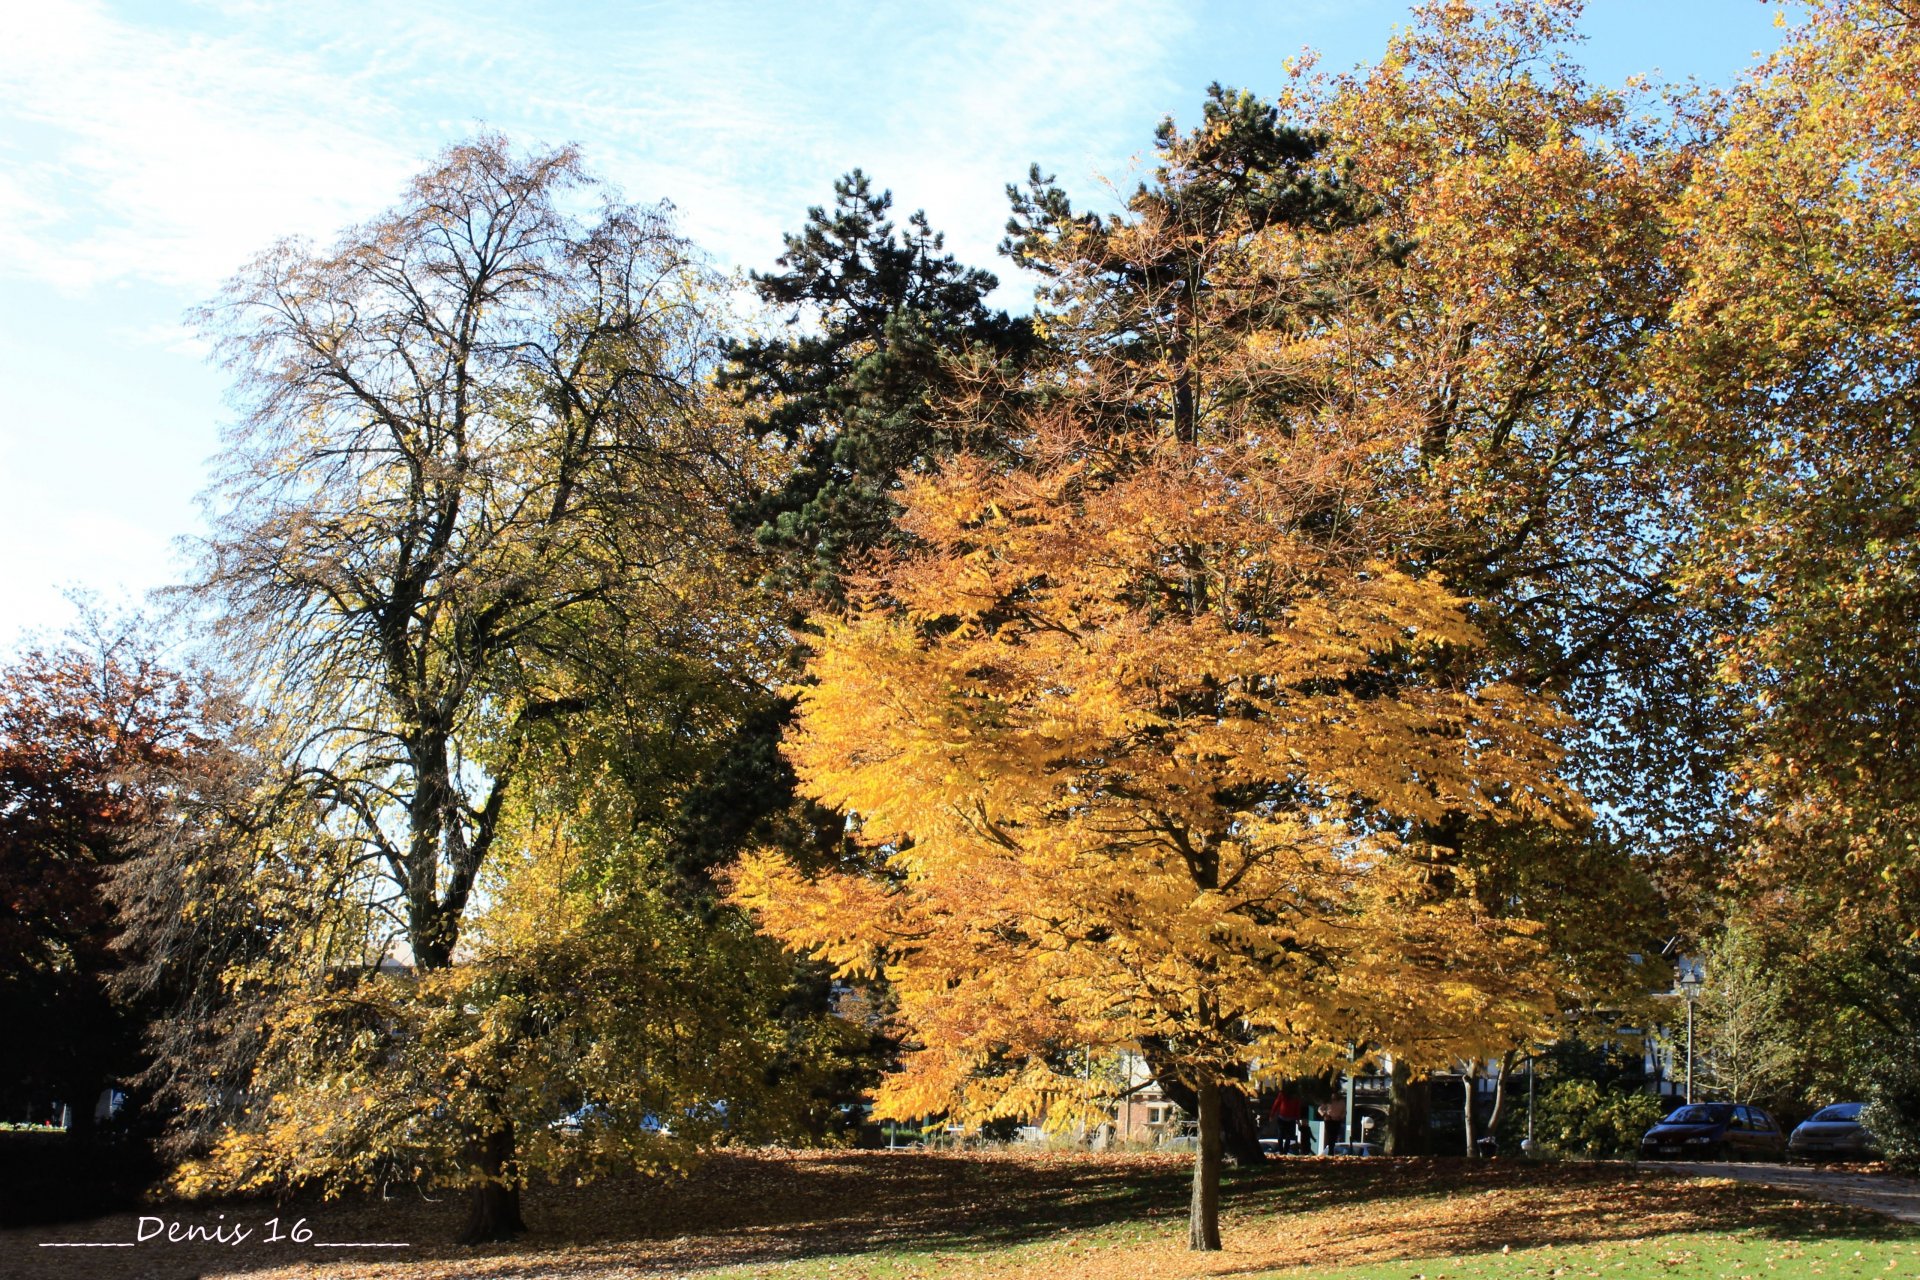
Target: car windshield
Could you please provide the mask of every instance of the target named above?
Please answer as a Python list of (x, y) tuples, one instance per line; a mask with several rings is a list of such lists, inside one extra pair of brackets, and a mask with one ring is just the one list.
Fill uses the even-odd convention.
[(1727, 1122), (1731, 1117), (1732, 1108), (1729, 1104), (1688, 1105), (1678, 1109), (1666, 1117), (1663, 1123), (1675, 1125), (1700, 1124), (1717, 1124)]
[(1849, 1122), (1857, 1120), (1863, 1107), (1861, 1103), (1844, 1103), (1826, 1107), (1810, 1118), (1815, 1122)]

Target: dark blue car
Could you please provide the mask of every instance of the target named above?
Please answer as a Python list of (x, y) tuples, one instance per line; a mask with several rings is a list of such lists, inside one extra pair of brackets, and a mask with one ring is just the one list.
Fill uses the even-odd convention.
[(1789, 1139), (1787, 1154), (1793, 1160), (1861, 1160), (1874, 1158), (1879, 1152), (1872, 1134), (1859, 1122), (1865, 1104), (1851, 1102), (1831, 1105), (1822, 1109), (1795, 1129)]
[(1641, 1159), (1719, 1160), (1781, 1160), (1785, 1151), (1784, 1135), (1770, 1115), (1761, 1108), (1729, 1103), (1704, 1103), (1681, 1106), (1646, 1133), (1640, 1144)]

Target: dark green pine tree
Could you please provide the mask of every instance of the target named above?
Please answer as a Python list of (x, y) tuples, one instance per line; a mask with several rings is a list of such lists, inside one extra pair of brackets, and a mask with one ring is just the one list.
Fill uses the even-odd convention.
[(1333, 229), (1365, 214), (1364, 203), (1322, 158), (1327, 139), (1322, 132), (1282, 123), (1276, 108), (1247, 91), (1227, 89), (1217, 82), (1209, 86), (1199, 125), (1182, 135), (1172, 117), (1163, 118), (1155, 132), (1156, 165), (1151, 182), (1141, 182), (1128, 202), (1128, 215), (1076, 214), (1066, 193), (1036, 165), (1031, 167), (1027, 189), (1012, 184), (1006, 189), (1013, 208), (1001, 252), (1023, 267), (1057, 279), (1063, 271), (1058, 246), (1069, 228), (1078, 232), (1083, 264), (1145, 284), (1176, 286), (1189, 279), (1194, 263), (1174, 257), (1147, 266), (1109, 252), (1106, 236), (1127, 221), (1154, 216), (1198, 241), (1217, 236), (1222, 227), (1237, 225), (1250, 233), (1286, 223)]
[[(721, 384), (742, 391), (754, 407), (747, 424), (761, 438), (776, 437), (795, 453), (796, 466), (782, 485), (740, 509), (735, 517), (774, 557), (775, 580), (835, 602), (842, 597), (841, 577), (851, 558), (894, 537), (892, 489), (900, 472), (925, 469), (961, 445), (961, 434), (940, 410), (943, 399), (956, 388), (957, 367), (1018, 364), (1032, 347), (1031, 324), (986, 305), (998, 282), (992, 273), (958, 264), (921, 212), (909, 217), (903, 234), (889, 218), (892, 198), (857, 169), (836, 182), (832, 209), (812, 207), (800, 232), (786, 235), (778, 272), (752, 277), (762, 301), (785, 313), (787, 331), (774, 338), (733, 344)], [(991, 449), (993, 434), (974, 420), (968, 446)]]
[[(746, 423), (759, 437), (779, 439), (795, 459), (783, 482), (735, 510), (735, 523), (765, 550), (765, 575), (793, 597), (796, 619), (818, 604), (835, 605), (844, 598), (843, 573), (860, 553), (883, 546), (895, 536), (892, 491), (898, 474), (930, 468), (962, 443), (962, 431), (942, 409), (964, 377), (988, 387), (1006, 387), (1033, 345), (1031, 325), (986, 304), (998, 282), (991, 273), (958, 264), (921, 212), (909, 217), (904, 233), (889, 219), (893, 198), (858, 169), (835, 182), (832, 207), (811, 207), (801, 231), (785, 235), (777, 272), (752, 276), (757, 294), (786, 321), (775, 337), (731, 344), (720, 385), (741, 392), (749, 407)], [(845, 846), (843, 816), (796, 799), (793, 772), (777, 750), (793, 702), (771, 695), (742, 718), (731, 743), (682, 802), (671, 827), (674, 859), (691, 884), (704, 885), (708, 871), (752, 843), (775, 842), (800, 856), (833, 857)], [(995, 448), (993, 429), (970, 414), (965, 443), (976, 450)]]
[[(734, 511), (735, 523), (766, 551), (766, 575), (793, 598), (796, 618), (820, 603), (831, 607), (844, 599), (843, 575), (860, 554), (895, 538), (893, 490), (901, 473), (929, 469), (960, 446), (992, 450), (996, 436), (975, 407), (964, 432), (942, 408), (965, 378), (985, 387), (1009, 387), (1033, 343), (1031, 324), (986, 304), (998, 281), (991, 273), (958, 264), (921, 212), (908, 217), (904, 233), (890, 220), (891, 197), (857, 169), (835, 183), (832, 208), (811, 207), (801, 231), (787, 235), (777, 271), (752, 277), (760, 300), (783, 315), (786, 330), (773, 338), (733, 343), (719, 382), (745, 396), (748, 428), (764, 439), (779, 439), (795, 460), (784, 482)], [(712, 910), (710, 872), (752, 844), (771, 843), (822, 863), (850, 854), (843, 815), (795, 795), (795, 773), (778, 751), (794, 702), (771, 694), (741, 717), (728, 745), (682, 799), (668, 828), (672, 859), (697, 907)], [(837, 1103), (867, 1090), (898, 1046), (877, 1029), (864, 1049), (850, 1054)], [(807, 1017), (827, 1009), (833, 995), (824, 965), (797, 960), (788, 1017)]]

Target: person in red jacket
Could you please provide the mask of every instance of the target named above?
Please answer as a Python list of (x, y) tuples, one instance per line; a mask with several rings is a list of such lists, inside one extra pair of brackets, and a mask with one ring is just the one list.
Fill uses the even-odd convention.
[(1271, 1112), (1271, 1117), (1275, 1123), (1281, 1152), (1303, 1152), (1306, 1148), (1306, 1139), (1303, 1129), (1305, 1106), (1301, 1099), (1284, 1089), (1274, 1102)]

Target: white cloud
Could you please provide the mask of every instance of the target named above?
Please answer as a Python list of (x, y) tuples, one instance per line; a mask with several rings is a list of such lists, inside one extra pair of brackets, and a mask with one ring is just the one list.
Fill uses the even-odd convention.
[(0, 117), (7, 123), (6, 190), (0, 197), (0, 242), (8, 269), (79, 289), (121, 279), (150, 280), (202, 293), (280, 233), (325, 232), (390, 196), (413, 164), (413, 147), (380, 136), (379, 111), (354, 100), (349, 86), (306, 52), (272, 50), (230, 38), (143, 29), (83, 0), (45, 0), (22, 11), (0, 47)]
[(842, 169), (863, 163), (910, 202), (931, 205), (970, 258), (989, 256), (1005, 214), (1000, 189), (1036, 158), (1079, 180), (1144, 140), (1143, 124), (1172, 104), (1172, 85), (1155, 70), (1189, 22), (1177, 0), (1111, 0), (1044, 8), (1010, 0), (939, 7), (722, 3), (543, 11), (447, 4), (195, 8), (162, 27), (84, 0), (46, 0), (22, 13), (0, 50), (0, 243), (0, 268), (81, 290), (114, 280), (147, 279), (200, 295), (280, 234), (324, 235), (385, 205), (427, 153), (485, 120), (526, 141), (576, 140), (637, 198), (670, 197), (684, 209), (687, 231), (728, 258), (763, 263), (778, 249), (778, 236)]
[(673, 199), (685, 232), (730, 265), (767, 267), (808, 205), (827, 200), (832, 179), (857, 164), (898, 193), (901, 216), (923, 205), (963, 260), (989, 266), (1007, 213), (1001, 189), (1037, 160), (1080, 189), (1097, 170), (1122, 168), (1165, 109), (1189, 108), (1166, 69), (1196, 0), (1097, 0), (1045, 7), (1022, 0), (949, 0), (944, 4), (695, 0), (532, 7), (509, 0), (342, 0), (321, 6), (235, 0), (40, 0), (10, 13), (0, 44), (0, 281), (15, 336), (0, 348), (17, 411), (0, 422), (0, 632), (61, 623), (65, 583), (141, 591), (174, 576), (169, 539), (196, 523), (190, 497), (222, 410), (203, 344), (174, 319), (272, 241), (292, 233), (323, 240), (388, 206), (434, 150), (486, 123), (527, 144), (581, 142), (590, 164), (638, 200)]
[(214, 345), (183, 321), (162, 321), (143, 325), (123, 326), (115, 333), (126, 342), (140, 346), (157, 348), (174, 355), (183, 356), (196, 361), (205, 361), (213, 355)]

